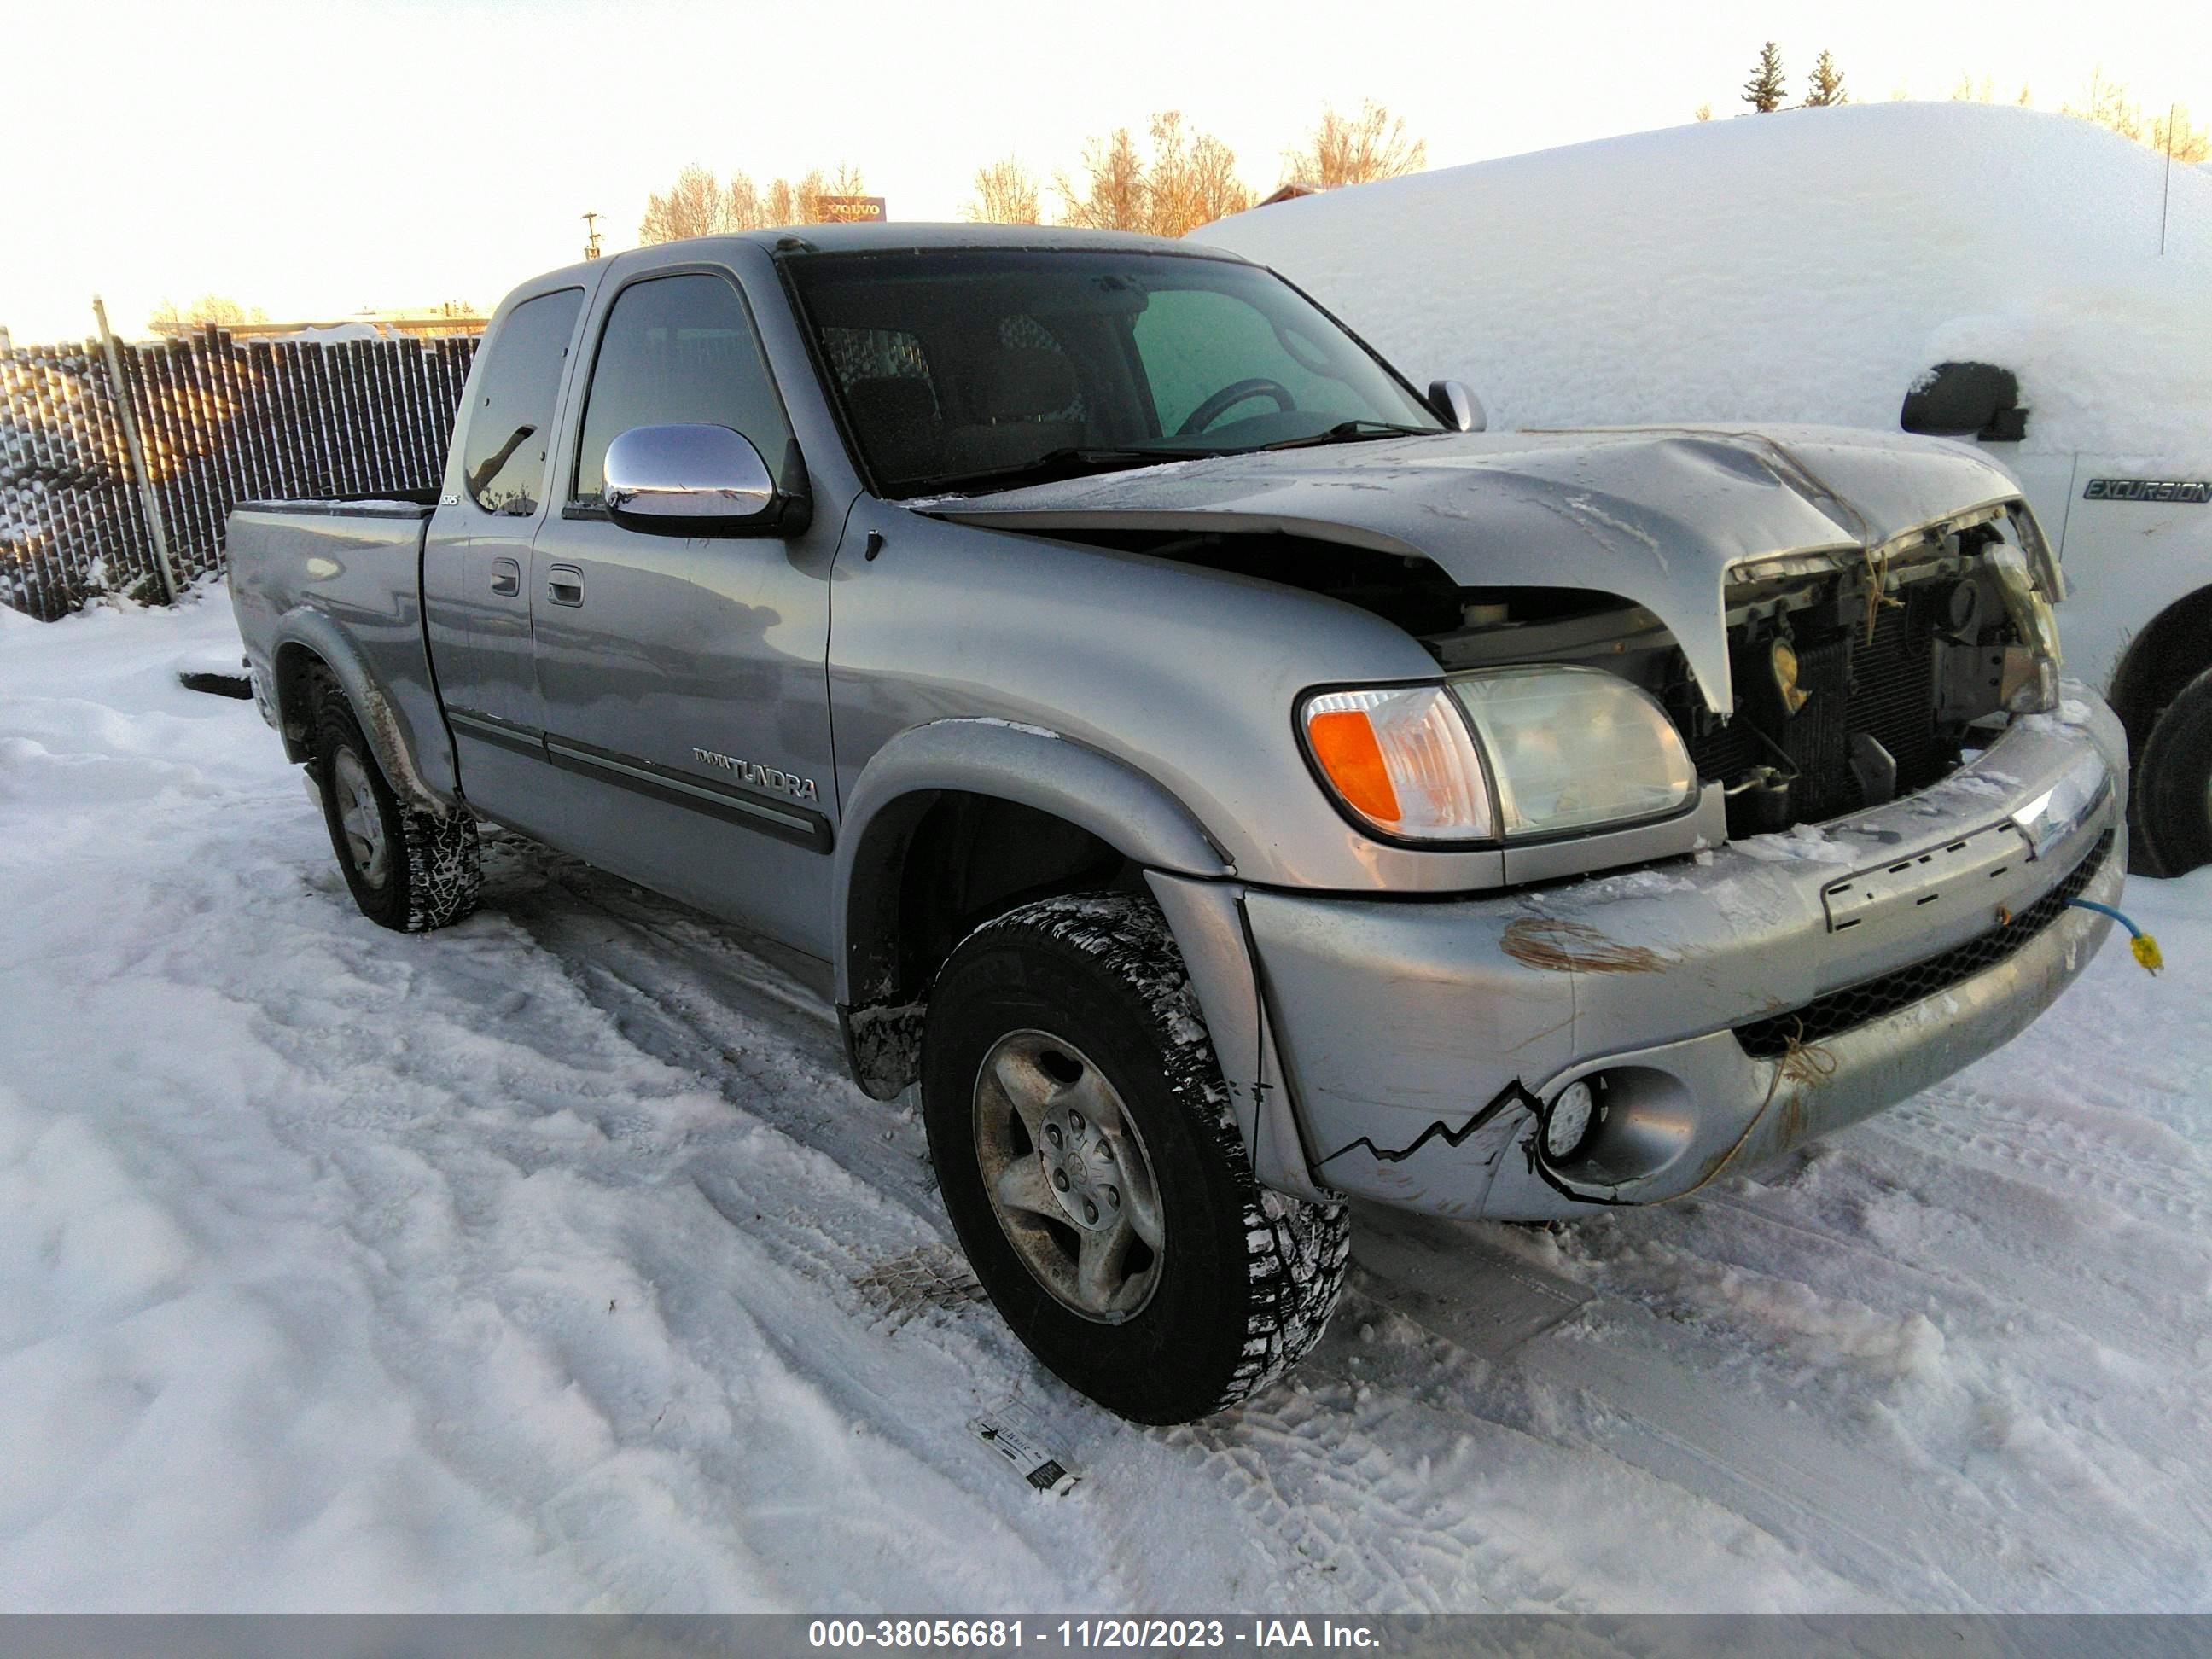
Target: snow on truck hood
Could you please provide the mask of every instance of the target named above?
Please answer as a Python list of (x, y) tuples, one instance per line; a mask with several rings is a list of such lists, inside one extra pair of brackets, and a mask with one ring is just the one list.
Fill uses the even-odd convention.
[(1036, 485), (992, 494), (908, 503), (929, 515), (983, 527), (1027, 532), (1093, 529), (1278, 532), (1428, 558), (1462, 586), (1528, 585), (1601, 591), (1650, 610), (1677, 636), (1710, 705), (1723, 714), (1732, 709), (1723, 595), (1731, 569), (1751, 560), (1802, 553), (1852, 557), (1927, 526), (2018, 497), (2018, 488), (2001, 469), (1961, 445), (1844, 428), (1680, 427), (1443, 435), (1221, 457)]

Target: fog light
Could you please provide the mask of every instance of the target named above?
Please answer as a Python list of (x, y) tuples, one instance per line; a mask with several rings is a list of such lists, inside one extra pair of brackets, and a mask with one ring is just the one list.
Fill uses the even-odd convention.
[(1596, 1097), (1589, 1079), (1579, 1079), (1571, 1084), (1555, 1098), (1545, 1117), (1543, 1137), (1547, 1160), (1555, 1164), (1565, 1163), (1581, 1151), (1590, 1139), (1597, 1121)]

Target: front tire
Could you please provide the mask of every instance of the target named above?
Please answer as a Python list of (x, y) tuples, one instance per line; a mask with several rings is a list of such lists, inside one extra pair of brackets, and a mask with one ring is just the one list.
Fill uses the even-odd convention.
[(340, 869), (362, 914), (385, 927), (411, 933), (428, 931), (459, 921), (475, 909), (481, 878), (477, 825), (465, 813), (446, 817), (398, 802), (343, 693), (327, 682), (318, 691), (312, 767)]
[(1098, 894), (1039, 900), (982, 925), (952, 952), (932, 994), (922, 1053), (923, 1103), (932, 1154), (948, 1212), (979, 1279), (1013, 1332), (1062, 1380), (1119, 1415), (1151, 1425), (1188, 1421), (1230, 1407), (1287, 1373), (1321, 1336), (1342, 1284), (1350, 1243), (1344, 1206), (1311, 1204), (1261, 1188), (1254, 1179), (1218, 1067), (1170, 934), (1155, 906), (1131, 895)]
[(2157, 873), (2177, 877), (2212, 860), (2212, 669), (2191, 680), (2160, 715), (2144, 744), (2135, 783), (2134, 811)]

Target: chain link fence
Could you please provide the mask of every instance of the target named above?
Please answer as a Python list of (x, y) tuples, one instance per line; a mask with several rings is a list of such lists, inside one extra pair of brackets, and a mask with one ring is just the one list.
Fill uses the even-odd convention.
[(118, 407), (117, 383), (100, 341), (0, 349), (0, 603), (52, 621), (106, 593), (158, 601), (166, 590), (147, 495), (159, 518), (177, 583), (222, 568), (227, 514), (240, 500), (375, 495), (435, 488), (477, 339), (470, 336), (343, 341), (237, 341), (214, 327), (185, 340), (116, 347), (116, 366), (136, 423), (147, 487), (142, 493)]

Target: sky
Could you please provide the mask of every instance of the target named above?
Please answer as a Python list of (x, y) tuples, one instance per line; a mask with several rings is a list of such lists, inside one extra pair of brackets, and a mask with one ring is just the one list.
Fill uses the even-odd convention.
[(979, 165), (1014, 155), (1045, 179), (1078, 164), (1085, 139), (1172, 108), (1235, 149), (1246, 180), (1265, 191), (1325, 105), (1388, 104), (1442, 167), (1682, 123), (1700, 102), (1729, 117), (1764, 40), (1779, 44), (1793, 100), (1825, 46), (1859, 100), (1946, 97), (1963, 72), (2053, 109), (2100, 67), (2147, 107), (2179, 100), (2212, 123), (2212, 7), (2107, 0), (2103, 4), (1860, 0), (1860, 3), (1479, 4), (1361, 6), (1137, 0), (1096, 9), (1006, 0), (931, 7), (826, 0), (801, 6), (662, 0), (317, 0), (317, 3), (79, 2), (12, 9), (0, 28), (9, 113), (0, 144), (0, 321), (19, 343), (82, 336), (100, 291), (120, 332), (140, 332), (155, 306), (215, 291), (290, 321), (467, 300), (488, 309), (515, 282), (580, 256), (586, 210), (599, 211), (609, 252), (632, 246), (647, 196), (690, 162), (766, 179), (852, 162), (902, 221), (957, 217)]

